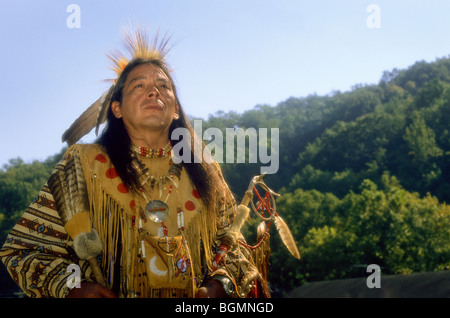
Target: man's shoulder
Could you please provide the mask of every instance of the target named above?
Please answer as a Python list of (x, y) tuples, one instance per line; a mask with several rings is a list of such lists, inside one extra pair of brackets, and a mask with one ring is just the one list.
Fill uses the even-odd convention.
[(84, 144), (80, 143), (81, 144), (76, 144), (72, 145), (69, 149), (69, 151), (71, 150), (79, 153), (80, 156), (85, 158), (89, 160), (95, 160), (96, 157), (102, 157), (107, 158), (108, 156), (106, 152), (106, 150), (102, 145), (95, 143), (88, 144)]

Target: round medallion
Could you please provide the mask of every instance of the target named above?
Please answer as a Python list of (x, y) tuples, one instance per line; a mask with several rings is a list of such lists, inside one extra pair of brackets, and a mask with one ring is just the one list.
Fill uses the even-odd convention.
[(164, 221), (167, 220), (169, 213), (169, 208), (165, 202), (158, 200), (153, 200), (148, 203), (145, 208), (145, 213), (146, 215), (151, 221), (159, 223)]

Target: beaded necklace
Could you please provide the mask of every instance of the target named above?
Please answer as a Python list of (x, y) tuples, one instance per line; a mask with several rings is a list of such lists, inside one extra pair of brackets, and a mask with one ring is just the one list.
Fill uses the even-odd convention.
[(163, 148), (151, 149), (153, 148), (142, 147), (131, 144), (131, 150), (135, 153), (139, 154), (144, 157), (151, 158), (155, 158), (168, 157), (166, 156), (170, 155), (171, 149), (171, 145), (170, 140)]

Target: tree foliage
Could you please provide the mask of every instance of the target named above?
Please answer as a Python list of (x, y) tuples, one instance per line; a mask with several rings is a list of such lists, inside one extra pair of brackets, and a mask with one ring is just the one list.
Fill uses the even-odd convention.
[(386, 174), (382, 178), (382, 187), (367, 179), (361, 183), (359, 193), (350, 192), (341, 199), (329, 193), (322, 193), (315, 190), (307, 190), (297, 189), (293, 192), (284, 194), (278, 201), (279, 213), (284, 215), (297, 241), (302, 257), (300, 261), (291, 257), (276, 234), (272, 234), (272, 266), (269, 279), (278, 289), (289, 290), (303, 283), (312, 281), (355, 277), (361, 275), (361, 267), (366, 268), (368, 264), (379, 264), (384, 274), (401, 274), (450, 269), (450, 207), (430, 195), (422, 197), (417, 193), (412, 193), (402, 188), (397, 179)]
[(34, 199), (42, 187), (47, 181), (56, 164), (62, 156), (65, 150), (64, 148), (61, 153), (51, 156), (42, 162), (38, 161), (34, 161), (31, 163), (25, 163), (21, 158), (10, 159), (8, 164), (5, 164), (0, 171), (0, 242), (4, 242), (7, 234), (18, 220), (28, 206)]

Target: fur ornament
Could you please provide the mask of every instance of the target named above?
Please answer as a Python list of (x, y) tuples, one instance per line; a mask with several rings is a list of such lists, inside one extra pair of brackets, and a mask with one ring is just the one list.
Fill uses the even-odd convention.
[(99, 254), (100, 254), (103, 248), (103, 244), (99, 236), (98, 232), (94, 229), (92, 229), (91, 232), (83, 232), (76, 236), (73, 242), (73, 247), (77, 255), (80, 259), (87, 260), (94, 258)]

